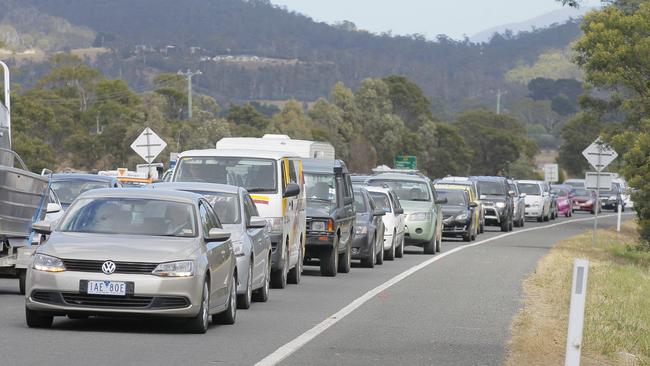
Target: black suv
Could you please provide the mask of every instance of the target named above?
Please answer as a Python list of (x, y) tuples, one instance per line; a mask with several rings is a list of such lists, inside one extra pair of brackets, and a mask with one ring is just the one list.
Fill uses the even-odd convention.
[(474, 176), (469, 179), (477, 182), (478, 189), (478, 193), (483, 204), (485, 220), (485, 225), (500, 226), (502, 232), (513, 231), (513, 220), (514, 206), (513, 197), (516, 193), (509, 190), (508, 182), (505, 177), (482, 176)]
[(306, 265), (313, 259), (320, 260), (320, 271), (322, 276), (335, 276), (338, 272), (349, 273), (351, 265), (351, 247), (354, 236), (354, 227), (356, 216), (354, 205), (354, 193), (349, 173), (344, 163), (338, 160), (303, 159), (303, 166), (307, 205), (307, 237), (305, 259)]

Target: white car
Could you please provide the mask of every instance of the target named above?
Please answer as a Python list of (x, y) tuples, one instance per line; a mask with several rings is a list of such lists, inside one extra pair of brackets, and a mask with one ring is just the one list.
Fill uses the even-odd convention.
[(525, 214), (526, 218), (535, 218), (539, 222), (550, 220), (551, 212), (551, 198), (549, 194), (544, 191), (543, 185), (539, 181), (527, 180), (521, 180), (516, 182), (520, 193), (525, 194)]
[(384, 236), (384, 258), (388, 260), (394, 260), (396, 249), (400, 244), (403, 244), (405, 231), (405, 218), (404, 211), (401, 207), (397, 196), (391, 189), (379, 187), (367, 186), (366, 189), (375, 202), (376, 206), (381, 208), (387, 213), (382, 217), (385, 229)]

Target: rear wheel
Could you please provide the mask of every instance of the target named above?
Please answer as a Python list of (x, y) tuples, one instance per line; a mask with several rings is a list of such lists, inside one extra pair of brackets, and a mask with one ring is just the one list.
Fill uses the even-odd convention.
[(252, 301), (252, 279), (253, 275), (252, 271), (253, 263), (253, 257), (249, 260), (251, 261), (248, 270), (247, 287), (245, 293), (237, 296), (237, 307), (240, 309), (249, 309)]
[(271, 284), (273, 288), (283, 289), (286, 288), (287, 282), (288, 270), (289, 264), (289, 260), (288, 243), (287, 243), (284, 263), (282, 268), (272, 273)]
[(289, 271), (288, 276), (288, 282), (292, 284), (299, 284), (301, 279), (302, 271), (303, 267), (302, 248), (302, 243), (301, 241), (299, 249), (297, 262), (294, 268)]
[[(201, 306), (196, 316), (190, 319), (187, 324), (187, 328), (189, 332), (199, 334), (203, 334), (207, 332), (209, 325), (209, 287), (208, 282), (204, 280), (203, 291), (202, 293)], [(237, 286), (234, 283), (233, 286)]]
[(375, 263), (377, 258), (376, 255), (376, 240), (374, 237), (372, 240), (371, 248), (369, 249), (369, 253), (368, 257), (361, 260), (361, 265), (366, 268), (374, 268)]
[(235, 323), (236, 319), (237, 309), (237, 296), (236, 289), (237, 277), (238, 276), (234, 275), (232, 281), (233, 282), (231, 288), (229, 300), (228, 299), (229, 304), (227, 309), (223, 312), (212, 316), (213, 323), (222, 324), (226, 324), (230, 325)]
[(28, 309), (29, 308), (25, 308), (26, 314), (26, 322), (28, 327), (33, 328), (51, 328), (53, 321), (53, 316), (47, 313), (42, 312)]
[(337, 275), (338, 265), (338, 240), (336, 237), (333, 247), (328, 251), (326, 251), (320, 255), (320, 271), (322, 276), (333, 277)]
[(349, 273), (351, 268), (351, 243), (349, 239), (344, 253), (339, 254), (338, 271), (340, 273)]
[(265, 276), (264, 281), (264, 285), (253, 293), (253, 300), (257, 302), (267, 302), (269, 295), (271, 271), (271, 255), (269, 255), (267, 262)]

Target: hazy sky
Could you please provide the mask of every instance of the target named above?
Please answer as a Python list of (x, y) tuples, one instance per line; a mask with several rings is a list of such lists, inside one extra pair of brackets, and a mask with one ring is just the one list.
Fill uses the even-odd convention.
[[(439, 34), (445, 34), (457, 39), (462, 38), (464, 34), (469, 36), (491, 27), (508, 23), (523, 21), (563, 7), (556, 0), (271, 0), (274, 4), (283, 6), (309, 16), (318, 21), (332, 22), (346, 20), (354, 22), (359, 28), (379, 33), (391, 30), (395, 34), (408, 34), (419, 33), (431, 38)], [(586, 5), (597, 5), (599, 0), (586, 0)]]

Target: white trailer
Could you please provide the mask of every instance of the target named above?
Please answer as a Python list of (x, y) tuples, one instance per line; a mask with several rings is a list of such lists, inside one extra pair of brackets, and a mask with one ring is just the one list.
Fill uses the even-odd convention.
[(216, 146), (217, 150), (233, 149), (258, 150), (281, 152), (290, 152), (295, 154), (302, 158), (323, 159), (331, 160), (335, 159), (335, 148), (329, 143), (304, 140), (295, 140), (286, 135), (265, 134), (262, 138), (243, 137), (229, 138), (224, 138), (217, 142)]

